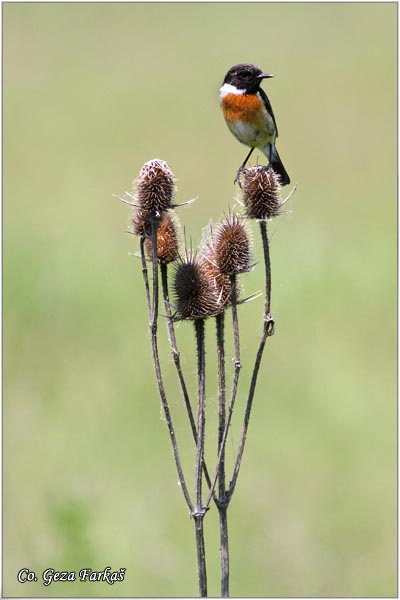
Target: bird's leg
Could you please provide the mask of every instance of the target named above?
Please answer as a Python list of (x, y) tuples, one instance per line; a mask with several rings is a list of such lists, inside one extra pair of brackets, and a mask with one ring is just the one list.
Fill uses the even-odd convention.
[(250, 151), (246, 157), (244, 161), (239, 170), (241, 171), (244, 170), (245, 166), (249, 159), (255, 148), (254, 147), (250, 149)]
[(269, 169), (272, 169), (272, 154), (273, 146), (271, 143), (269, 146), (269, 163), (268, 165)]
[(272, 161), (273, 145), (271, 144), (269, 145), (268, 158), (269, 159), (268, 166), (265, 168), (270, 172), (275, 173), (275, 172), (272, 165)]
[(239, 168), (237, 172), (236, 176), (234, 180), (234, 184), (237, 183), (238, 183), (241, 188), (240, 181), (240, 176), (244, 169), (246, 164), (249, 159), (255, 148), (253, 148), (255, 147), (251, 148), (243, 163)]

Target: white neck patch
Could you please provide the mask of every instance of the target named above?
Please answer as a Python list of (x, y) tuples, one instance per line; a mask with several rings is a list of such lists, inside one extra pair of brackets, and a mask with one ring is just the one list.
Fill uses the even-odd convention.
[(233, 94), (240, 95), (245, 93), (245, 89), (241, 90), (230, 84), (226, 83), (224, 83), (222, 87), (220, 89), (220, 98), (224, 98), (223, 97), (228, 94)]

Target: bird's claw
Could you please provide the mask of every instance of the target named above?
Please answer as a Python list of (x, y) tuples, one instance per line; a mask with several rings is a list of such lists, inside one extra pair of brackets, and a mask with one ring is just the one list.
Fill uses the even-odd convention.
[(238, 170), (235, 177), (234, 182), (234, 186), (236, 183), (238, 184), (240, 188), (242, 188), (242, 184), (241, 183), (240, 178), (245, 169), (244, 168), (242, 165)]

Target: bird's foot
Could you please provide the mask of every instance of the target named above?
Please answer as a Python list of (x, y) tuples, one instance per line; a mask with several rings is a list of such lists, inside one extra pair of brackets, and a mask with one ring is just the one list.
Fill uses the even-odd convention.
[(240, 188), (242, 188), (242, 184), (241, 183), (240, 178), (243, 173), (245, 169), (242, 165), (238, 170), (236, 174), (236, 176), (234, 180), (234, 186), (236, 183), (238, 184)]

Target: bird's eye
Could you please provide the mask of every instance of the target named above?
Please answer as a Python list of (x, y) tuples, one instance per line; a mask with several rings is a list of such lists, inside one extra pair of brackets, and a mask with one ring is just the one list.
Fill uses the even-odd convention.
[(238, 77), (241, 79), (245, 79), (247, 77), (247, 73), (242, 71), (243, 72), (239, 72), (238, 75)]

